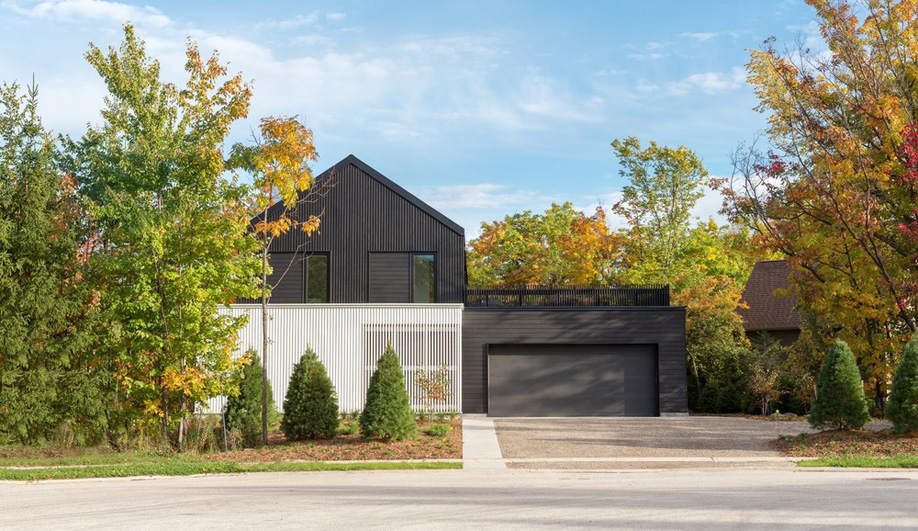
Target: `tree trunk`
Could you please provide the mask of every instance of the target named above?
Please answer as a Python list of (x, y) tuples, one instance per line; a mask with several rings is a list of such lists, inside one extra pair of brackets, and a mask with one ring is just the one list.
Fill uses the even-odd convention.
[(262, 415), (262, 438), (264, 446), (268, 444), (268, 399), (267, 395), (268, 381), (268, 347), (269, 343), (268, 330), (267, 297), (267, 279), (268, 257), (268, 248), (266, 244), (263, 248), (262, 259), (262, 295), (261, 299), (262, 313), (262, 333), (263, 337), (262, 346)]

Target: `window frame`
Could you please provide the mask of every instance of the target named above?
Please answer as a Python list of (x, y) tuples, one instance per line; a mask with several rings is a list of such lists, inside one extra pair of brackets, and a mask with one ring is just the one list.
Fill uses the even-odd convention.
[[(331, 284), (330, 280), (331, 274), (331, 258), (329, 252), (310, 252), (304, 254), (302, 261), (303, 262), (302, 273), (302, 299), (304, 304), (327, 304), (331, 302)], [(313, 257), (324, 257), (326, 264), (326, 276), (325, 280), (326, 302), (309, 302), (309, 282), (310, 260)]]
[[(409, 267), (411, 280), (410, 285), (411, 290), (410, 297), (411, 304), (435, 304), (439, 300), (438, 279), (438, 259), (437, 252), (433, 251), (413, 251), (409, 253), (410, 257)], [(415, 256), (428, 256), (432, 257), (432, 276), (431, 280), (432, 284), (433, 298), (432, 302), (426, 302), (420, 303), (415, 301), (415, 283), (416, 277)]]

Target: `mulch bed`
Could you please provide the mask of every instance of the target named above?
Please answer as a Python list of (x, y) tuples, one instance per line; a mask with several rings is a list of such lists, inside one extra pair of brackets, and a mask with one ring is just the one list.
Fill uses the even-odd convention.
[(358, 434), (340, 435), (332, 439), (294, 442), (288, 441), (280, 431), (269, 433), (269, 443), (266, 447), (202, 455), (202, 457), (215, 461), (259, 462), (295, 460), (320, 461), (378, 460), (458, 459), (462, 458), (462, 429), (461, 418), (443, 421), (453, 427), (443, 438), (428, 436), (421, 431), (426, 424), (419, 423), (418, 437), (414, 440), (391, 442), (364, 439)]
[(854, 431), (831, 430), (813, 434), (804, 434), (794, 437), (785, 437), (771, 442), (772, 447), (786, 456), (799, 457), (842, 457), (854, 454), (881, 457), (908, 455), (918, 455), (918, 432), (898, 436), (890, 430), (875, 432), (870, 430)]

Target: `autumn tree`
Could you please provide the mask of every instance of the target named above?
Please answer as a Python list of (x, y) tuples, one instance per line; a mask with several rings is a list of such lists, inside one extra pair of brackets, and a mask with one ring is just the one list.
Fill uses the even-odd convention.
[(81, 140), (70, 143), (70, 167), (90, 205), (96, 245), (89, 255), (90, 270), (101, 291), (101, 301), (111, 336), (106, 344), (117, 361), (118, 403), (136, 413), (159, 415), (163, 432), (170, 432), (172, 415), (178, 416), (176, 435), (179, 448), (184, 444), (185, 418), (199, 404), (220, 392), (220, 376), (232, 370), (236, 336), (245, 319), (218, 313), (217, 307), (243, 296), (254, 296), (257, 275), (257, 242), (248, 234), (249, 218), (245, 187), (227, 176), (223, 148), (231, 124), (247, 115), (251, 91), (240, 75), (230, 77), (216, 55), (203, 59), (194, 43), (188, 40), (185, 69), (189, 76), (183, 88), (161, 81), (159, 63), (146, 54), (144, 43), (136, 37), (132, 26), (124, 25), (125, 39), (118, 49), (104, 51), (92, 44), (85, 58), (95, 68), (108, 88), (100, 126), (91, 126)]
[[(269, 413), (267, 390), (270, 337), (268, 333), (269, 305), (272, 286), (269, 279), (272, 269), (269, 252), (272, 242), (292, 230), (298, 230), (309, 236), (319, 229), (321, 212), (306, 213), (302, 211), (335, 184), (332, 175), (316, 188), (309, 163), (319, 160), (311, 130), (294, 117), (269, 117), (261, 119), (260, 132), (251, 145), (237, 144), (233, 146), (231, 160), (234, 165), (251, 173), (254, 180), (254, 194), (251, 199), (252, 211), (255, 217), (253, 234), (257, 242), (260, 262), (260, 290), (258, 294), (262, 308), (262, 367), (263, 387), (262, 410), (262, 442), (267, 445)], [(275, 277), (281, 280), (297, 259), (294, 252), (295, 258)]]
[(94, 441), (107, 425), (108, 417), (104, 394), (111, 382), (107, 364), (98, 358), (92, 347), (98, 312), (97, 297), (85, 280), (85, 266), (79, 259), (79, 250), (84, 241), (83, 212), (76, 198), (74, 181), (54, 164), (58, 154), (55, 143), (43, 127), (37, 111), (37, 87), (32, 85), (23, 96), (17, 85), (4, 85), (0, 89), (0, 432), (21, 443), (39, 443), (48, 439), (52, 432), (65, 423), (80, 443)]
[(610, 283), (615, 275), (619, 249), (619, 238), (609, 230), (604, 210), (598, 207), (592, 217), (576, 210), (569, 201), (561, 205), (554, 204), (541, 215), (528, 211), (507, 216), (501, 221), (482, 223), (480, 235), (469, 243), (467, 258), (470, 285), (486, 286), (491, 285), (513, 286), (532, 285), (556, 286), (565, 285), (597, 285)]
[(737, 152), (735, 178), (727, 187), (729, 213), (754, 231), (758, 243), (787, 257), (796, 272), (791, 281), (802, 306), (823, 320), (850, 344), (865, 374), (876, 408), (882, 412), (892, 373), (903, 343), (915, 331), (915, 242), (909, 238), (908, 227), (914, 222), (916, 198), (912, 130), (918, 111), (914, 90), (914, 66), (918, 60), (918, 27), (913, 23), (918, 7), (916, 0), (847, 2), (838, 0), (807, 0), (815, 11), (826, 49), (777, 49), (772, 40), (750, 54), (749, 79), (760, 101), (758, 110), (768, 114), (767, 149), (746, 148)]

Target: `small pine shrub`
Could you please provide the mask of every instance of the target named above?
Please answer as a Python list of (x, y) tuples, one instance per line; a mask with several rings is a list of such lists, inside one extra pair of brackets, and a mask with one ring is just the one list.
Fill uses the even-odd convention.
[[(237, 396), (228, 398), (225, 411), (226, 431), (237, 430), (241, 436), (242, 444), (247, 447), (254, 447), (262, 445), (262, 385), (263, 379), (261, 362), (258, 354), (250, 353), (251, 363), (243, 368), (240, 391)], [(273, 400), (272, 390), (269, 380), (267, 392), (269, 409), (268, 419), (270, 426), (276, 423), (279, 415)]]
[(390, 343), (378, 362), (376, 371), (372, 375), (367, 393), (366, 403), (359, 420), (362, 433), (365, 437), (389, 440), (401, 440), (415, 437), (417, 430), (415, 415), (411, 408), (410, 401), (405, 385), (404, 375), (396, 353)]
[(423, 433), (429, 436), (440, 438), (444, 437), (450, 432), (452, 428), (449, 424), (443, 423), (432, 423), (423, 429)]
[(280, 426), (286, 437), (291, 440), (318, 439), (327, 439), (335, 436), (339, 423), (337, 398), (331, 381), (323, 364), (311, 349), (307, 349), (299, 361), (294, 367), (284, 402), (284, 415)]
[(837, 341), (823, 361), (817, 382), (817, 393), (809, 417), (810, 424), (815, 428), (827, 427), (845, 429), (861, 429), (869, 419), (868, 407), (864, 394), (862, 380), (853, 353), (844, 341)]
[(901, 433), (918, 430), (918, 333), (906, 345), (903, 358), (897, 369), (893, 380), (892, 389), (886, 408), (886, 416), (893, 424), (896, 431)]

